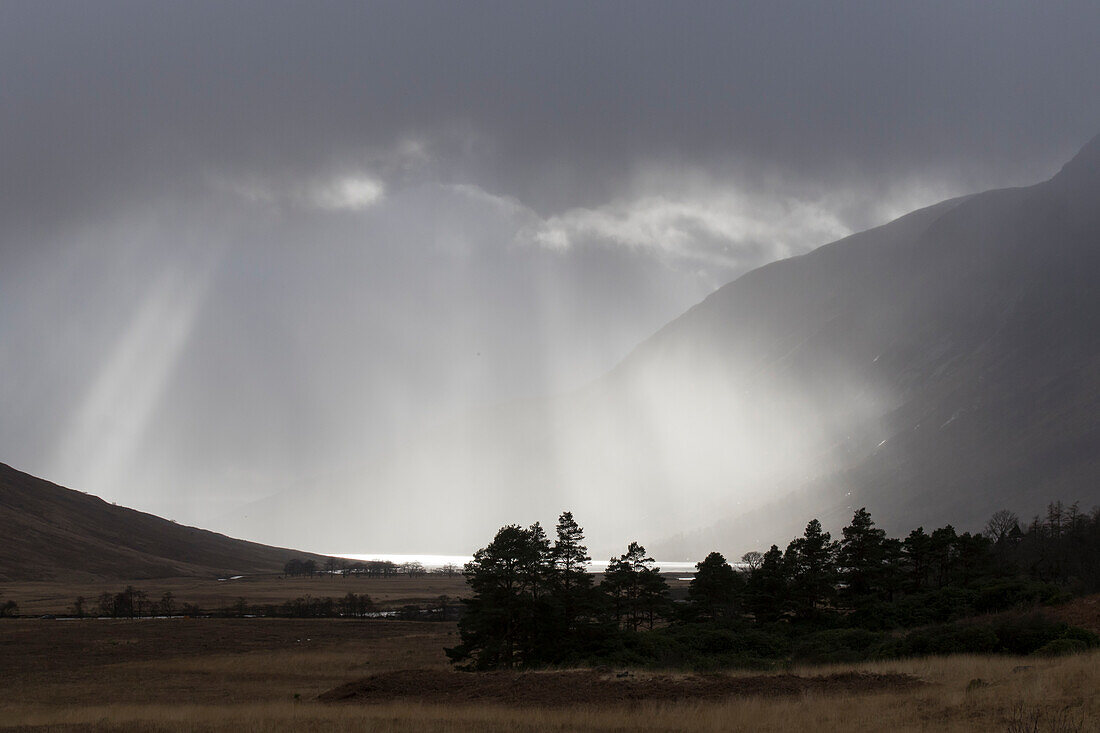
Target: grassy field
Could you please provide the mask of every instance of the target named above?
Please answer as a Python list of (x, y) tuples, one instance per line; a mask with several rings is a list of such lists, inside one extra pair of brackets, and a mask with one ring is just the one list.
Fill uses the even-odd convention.
[(104, 581), (69, 583), (47, 582), (12, 582), (0, 584), (0, 599), (17, 601), (21, 615), (68, 614), (76, 596), (83, 596), (92, 613), (99, 595), (105, 591), (116, 592), (129, 585), (145, 592), (150, 600), (157, 601), (167, 590), (173, 594), (177, 607), (184, 603), (195, 603), (206, 611), (231, 605), (242, 597), (249, 604), (280, 604), (293, 598), (308, 595), (315, 597), (339, 597), (351, 592), (369, 595), (382, 608), (395, 608), (406, 604), (429, 603), (444, 595), (454, 599), (466, 593), (465, 579), (460, 575), (451, 577), (435, 574), (416, 577), (397, 576), (388, 578), (343, 577), (316, 577), (247, 576), (233, 581), (191, 577), (124, 581)]
[(417, 702), (417, 690), (408, 690), (398, 699), (361, 703), (328, 704), (315, 700), (324, 691), (366, 676), (394, 670), (448, 670), (442, 648), (456, 640), (454, 624), (373, 620), (199, 619), (157, 619), (126, 621), (25, 619), (0, 621), (0, 727), (34, 730), (173, 730), (252, 731), (285, 730), (474, 731), (792, 730), (997, 731), (1079, 731), (1100, 730), (1100, 654), (1051, 659), (951, 657), (802, 670), (795, 674), (814, 676), (851, 671), (911, 674), (925, 683), (908, 690), (740, 696), (717, 700), (592, 705), (583, 703), (538, 707), (471, 700), (466, 705)]

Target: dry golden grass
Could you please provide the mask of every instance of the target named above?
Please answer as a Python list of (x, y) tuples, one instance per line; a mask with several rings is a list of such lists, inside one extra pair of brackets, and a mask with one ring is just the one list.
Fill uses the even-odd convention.
[[(1079, 731), (1100, 730), (1100, 653), (1053, 659), (962, 656), (795, 670), (802, 676), (848, 670), (911, 673), (929, 684), (903, 692), (739, 698), (720, 702), (683, 702), (626, 706), (537, 708), (479, 704), (448, 706), (402, 702), (371, 705), (326, 705), (313, 700), (323, 690), (380, 670), (447, 666), (441, 647), (453, 642), (453, 625), (430, 623), (260, 620), (252, 621), (201, 620), (197, 621), (81, 622), (20, 621), (0, 623), (0, 666), (5, 694), (0, 701), (0, 727), (52, 730), (347, 731), (652, 731), (675, 730), (708, 731), (1005, 731), (1021, 714), (1039, 714), (1039, 732), (1061, 730), (1046, 726), (1061, 718), (1080, 724)], [(218, 640), (212, 647), (199, 644), (210, 637)], [(60, 634), (68, 623), (76, 630)]]
[(454, 624), (332, 619), (303, 620), (285, 619), (151, 619), (128, 621), (89, 620), (75, 621), (7, 620), (0, 624), (0, 676), (5, 694), (0, 700), (0, 721), (7, 719), (2, 706), (14, 700), (66, 707), (112, 703), (125, 704), (264, 702), (293, 700), (296, 694), (305, 700), (350, 679), (394, 668), (447, 667), (443, 647), (455, 643)]

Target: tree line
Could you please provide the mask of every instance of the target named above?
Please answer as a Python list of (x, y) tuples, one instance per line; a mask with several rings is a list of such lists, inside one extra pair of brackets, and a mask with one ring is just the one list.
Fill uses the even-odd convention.
[[(244, 618), (259, 617), (290, 618), (390, 618), (404, 620), (439, 621), (455, 621), (463, 608), (458, 602), (444, 594), (429, 602), (417, 604), (407, 604), (394, 608), (379, 607), (368, 594), (351, 592), (337, 597), (304, 595), (279, 603), (251, 603), (244, 598), (215, 607), (203, 608), (193, 603), (180, 603), (170, 591), (164, 593), (157, 599), (140, 589), (128, 586), (118, 592), (105, 592), (92, 600), (78, 595), (69, 609), (69, 616), (76, 618), (130, 618), (183, 616), (190, 617)], [(0, 612), (5, 609), (0, 603)]]
[(285, 563), (283, 572), (286, 577), (313, 576), (323, 574), (332, 577), (338, 576), (347, 577), (394, 577), (400, 575), (411, 577), (419, 577), (430, 573), (452, 576), (458, 575), (462, 570), (456, 565), (448, 564), (429, 570), (422, 563), (415, 561), (400, 563), (382, 560), (375, 560), (350, 562), (330, 557), (321, 565), (310, 559), (292, 558)]
[(288, 600), (280, 604), (249, 604), (243, 597), (228, 605), (204, 609), (193, 603), (180, 603), (170, 591), (164, 592), (158, 599), (152, 598), (143, 590), (127, 586), (118, 592), (104, 592), (93, 600), (78, 595), (70, 608), (70, 614), (75, 618), (98, 617), (121, 618), (137, 618), (157, 616), (211, 616), (232, 617), (259, 616), (305, 618), (332, 617), (363, 617), (377, 613), (378, 608), (369, 595), (350, 592), (341, 597), (315, 597), (308, 595)]
[(686, 598), (674, 603), (659, 570), (640, 544), (632, 541), (623, 555), (611, 559), (599, 585), (588, 571), (589, 558), (580, 528), (569, 511), (560, 515), (553, 542), (540, 525), (503, 527), (464, 569), (471, 594), (459, 623), (460, 643), (446, 652), (455, 664), (470, 670), (592, 662), (723, 664), (762, 664), (794, 657), (827, 662), (951, 650), (1032, 652), (1056, 642), (1069, 649), (1100, 642), (1088, 633), (1036, 617), (1027, 628), (958, 626), (961, 621), (975, 615), (1052, 603), (1073, 594), (1100, 590), (1100, 510), (1088, 513), (1056, 503), (1025, 526), (1011, 511), (996, 512), (982, 533), (958, 532), (950, 525), (927, 532), (919, 526), (903, 538), (890, 538), (861, 507), (836, 540), (815, 519), (782, 550), (775, 544), (766, 551), (745, 553), (739, 567), (732, 566), (721, 553), (713, 552), (698, 564)]

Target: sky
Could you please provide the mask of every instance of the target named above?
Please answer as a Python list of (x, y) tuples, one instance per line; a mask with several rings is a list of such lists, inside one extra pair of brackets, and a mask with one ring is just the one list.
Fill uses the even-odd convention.
[(254, 501), (353, 471), (432, 428), (488, 405), (577, 390), (615, 365), (641, 341), (721, 285), (760, 265), (800, 253), (950, 196), (1047, 179), (1100, 129), (1100, 6), (1093, 2), (646, 3), (42, 2), (0, 3), (0, 462), (119, 503), (209, 527)]

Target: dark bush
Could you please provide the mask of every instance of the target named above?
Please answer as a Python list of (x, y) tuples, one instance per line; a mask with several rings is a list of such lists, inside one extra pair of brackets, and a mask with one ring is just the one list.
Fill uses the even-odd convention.
[(1100, 646), (1100, 637), (1089, 631), (1050, 620), (1038, 614), (999, 619), (985, 623), (957, 623), (924, 628), (911, 631), (904, 637), (883, 644), (873, 655), (883, 657), (896, 657), (951, 654), (956, 653), (998, 653), (1022, 655), (1032, 654), (1059, 640), (1066, 640), (1072, 644), (1056, 644), (1053, 648), (1058, 649), (1070, 646), (1075, 649)]
[(1024, 655), (1032, 653), (1056, 639), (1066, 636), (1070, 628), (1067, 624), (1050, 620), (1037, 613), (1025, 616), (999, 619), (993, 625), (1003, 651), (1012, 654)]
[(1046, 583), (1024, 580), (1004, 580), (981, 588), (974, 604), (974, 610), (978, 613), (990, 613), (1008, 610), (1015, 608), (1050, 604), (1063, 598), (1063, 592), (1056, 586)]
[(1042, 656), (1061, 656), (1080, 653), (1085, 651), (1090, 647), (1085, 642), (1078, 639), (1060, 638), (1049, 642), (1034, 652), (1034, 654)]
[(797, 640), (793, 645), (792, 656), (793, 661), (813, 664), (848, 663), (860, 661), (870, 658), (875, 650), (888, 641), (886, 634), (864, 629), (835, 629), (814, 633)]
[(915, 630), (881, 650), (884, 656), (906, 657), (911, 656), (944, 655), (956, 653), (995, 653), (1000, 651), (1000, 644), (997, 634), (988, 625), (964, 625), (950, 624)]

